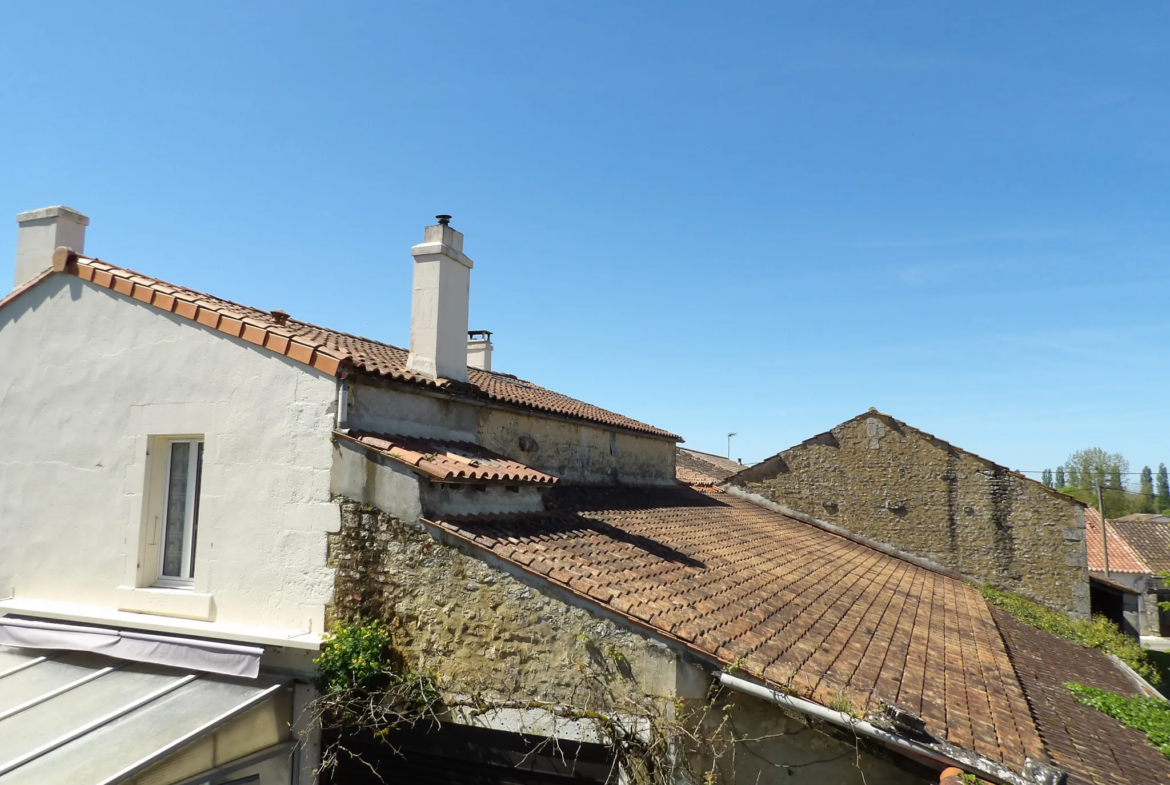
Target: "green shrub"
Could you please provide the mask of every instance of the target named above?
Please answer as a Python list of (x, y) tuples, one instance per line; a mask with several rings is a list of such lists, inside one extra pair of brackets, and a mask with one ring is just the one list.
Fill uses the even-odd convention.
[(1160, 651), (1149, 649), (1144, 651), (1147, 657), (1156, 670), (1162, 675), (1162, 682), (1159, 691), (1165, 694), (1170, 687), (1170, 681), (1167, 677), (1170, 672), (1170, 652)]
[(314, 660), (318, 670), (318, 686), (322, 691), (345, 700), (354, 696), (354, 691), (359, 696), (373, 694), (383, 708), (397, 712), (400, 717), (418, 717), (439, 702), (438, 674), (428, 670), (408, 670), (392, 646), (392, 635), (381, 620), (359, 621), (351, 624), (340, 623), (334, 632), (323, 642), (320, 656)]
[(320, 689), (327, 692), (339, 692), (355, 688), (371, 690), (384, 686), (392, 675), (391, 638), (389, 631), (381, 621), (375, 620), (370, 622), (340, 623), (334, 633), (323, 641), (320, 656), (313, 661), (318, 667)]
[(1072, 619), (1061, 612), (1046, 607), (1013, 593), (1000, 590), (987, 583), (981, 587), (982, 596), (990, 603), (1005, 610), (1024, 623), (1043, 630), (1082, 646), (1095, 648), (1116, 656), (1132, 668), (1154, 686), (1161, 684), (1161, 673), (1141, 647), (1139, 641), (1124, 634), (1117, 625), (1102, 616), (1094, 616), (1092, 620)]
[(1087, 705), (1116, 719), (1126, 726), (1145, 732), (1149, 743), (1170, 758), (1170, 704), (1158, 699), (1140, 696), (1128, 697), (1076, 683), (1066, 683), (1065, 685), (1080, 703)]

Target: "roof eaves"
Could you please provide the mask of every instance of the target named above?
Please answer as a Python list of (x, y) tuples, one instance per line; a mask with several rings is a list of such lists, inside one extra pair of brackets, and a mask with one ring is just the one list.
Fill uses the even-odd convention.
[(2, 308), (33, 288), (38, 284), (50, 277), (55, 271), (52, 267), (43, 271), (22, 285), (17, 287), (7, 295), (0, 299), (0, 308)]
[[(432, 379), (381, 365), (366, 354), (358, 356), (345, 344), (355, 342), (368, 345), (379, 351), (406, 352), (391, 345), (296, 320), (277, 324), (267, 322), (267, 312), (184, 288), (60, 248), (54, 256), (54, 266), (0, 301), (0, 305), (7, 303), (56, 272), (64, 272), (177, 316), (250, 343), (332, 376), (344, 377), (356, 369), (369, 377), (402, 383), (495, 404), (524, 412), (538, 411), (543, 415), (653, 438), (681, 442), (681, 437), (658, 428), (526, 382), (528, 387), (591, 410), (592, 414), (560, 410), (539, 400), (516, 401), (479, 386), (442, 378)], [(490, 377), (520, 381), (507, 374), (484, 372)]]
[(202, 325), (208, 328), (248, 342), (332, 376), (337, 376), (352, 363), (352, 357), (306, 340), (300, 336), (290, 336), (279, 330), (249, 318), (247, 314), (252, 309), (225, 301), (200, 298), (145, 276), (104, 263), (99, 260), (71, 254), (60, 270), (100, 287), (110, 289), (163, 311)]
[(354, 444), (367, 451), (391, 460), (433, 480), (445, 483), (463, 483), (476, 484), (488, 482), (548, 486), (558, 484), (559, 478), (514, 462), (520, 468), (509, 470), (496, 467), (461, 467), (457, 470), (441, 468), (422, 453), (417, 461), (403, 455), (404, 450), (396, 450), (392, 444), (393, 436), (378, 437), (392, 442), (390, 449), (383, 449), (343, 430), (333, 430), (333, 436)]

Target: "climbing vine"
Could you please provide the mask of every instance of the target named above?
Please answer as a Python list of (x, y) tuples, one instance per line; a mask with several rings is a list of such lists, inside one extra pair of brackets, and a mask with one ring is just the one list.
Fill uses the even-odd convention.
[[(322, 751), (321, 773), (348, 761), (359, 762), (380, 778), (375, 762), (363, 760), (360, 751), (347, 745), (346, 738), (362, 732), (388, 744), (394, 755), (392, 731), (421, 723), (437, 725), (457, 719), (463, 722), (501, 710), (539, 710), (556, 719), (574, 723), (610, 750), (614, 774), (620, 769), (628, 782), (643, 785), (675, 785), (685, 773), (702, 783), (716, 783), (734, 777), (736, 754), (758, 755), (749, 746), (774, 738), (815, 729), (811, 723), (797, 730), (758, 735), (739, 734), (731, 718), (732, 698), (715, 679), (704, 699), (634, 697), (613, 687), (614, 677), (632, 678), (625, 656), (615, 647), (605, 647), (600, 661), (584, 656), (573, 665), (584, 675), (582, 694), (591, 698), (581, 704), (500, 698), (487, 684), (455, 684), (430, 668), (410, 667), (394, 647), (392, 633), (382, 621), (339, 622), (333, 634), (324, 641), (317, 663), (320, 695), (307, 709), (306, 724), (337, 732)], [(558, 739), (550, 735), (528, 754), (566, 755)], [(578, 636), (582, 652), (596, 647), (587, 636)]]
[(1024, 623), (1043, 630), (1082, 646), (1095, 648), (1116, 656), (1136, 671), (1152, 685), (1157, 686), (1162, 680), (1160, 672), (1138, 641), (1124, 634), (1115, 623), (1102, 616), (1094, 616), (1091, 620), (1073, 619), (1063, 613), (1046, 607), (1016, 594), (998, 589), (985, 583), (981, 588), (982, 595), (990, 603), (1005, 610)]
[(1064, 684), (1078, 701), (1116, 719), (1126, 726), (1145, 732), (1149, 743), (1170, 758), (1170, 703), (1160, 699), (1140, 696), (1127, 697), (1074, 682)]

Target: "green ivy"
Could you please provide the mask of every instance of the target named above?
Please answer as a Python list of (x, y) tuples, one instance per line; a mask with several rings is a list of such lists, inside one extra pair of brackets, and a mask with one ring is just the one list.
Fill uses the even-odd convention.
[(1157, 686), (1162, 680), (1160, 672), (1141, 647), (1139, 641), (1123, 633), (1117, 625), (1102, 616), (1094, 616), (1091, 620), (1073, 619), (1061, 612), (1046, 607), (1016, 594), (998, 589), (985, 583), (981, 588), (982, 595), (990, 603), (1005, 610), (1024, 623), (1046, 631), (1082, 646), (1095, 648), (1114, 655), (1131, 667), (1151, 684)]
[(370, 690), (376, 689), (384, 685), (392, 671), (390, 632), (380, 620), (357, 622), (353, 624), (339, 623), (335, 631), (323, 642), (320, 655), (314, 662), (318, 668), (320, 688), (327, 692), (339, 692), (355, 688)]
[(1162, 700), (1142, 696), (1126, 697), (1111, 692), (1090, 687), (1077, 683), (1066, 683), (1065, 685), (1079, 702), (1091, 707), (1116, 719), (1126, 726), (1145, 732), (1149, 743), (1170, 758), (1170, 704)]

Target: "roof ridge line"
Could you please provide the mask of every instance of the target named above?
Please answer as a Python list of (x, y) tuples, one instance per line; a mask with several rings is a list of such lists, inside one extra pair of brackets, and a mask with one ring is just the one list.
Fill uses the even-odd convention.
[(375, 379), (437, 389), (451, 394), (509, 405), (522, 411), (557, 417), (642, 436), (681, 442), (679, 435), (509, 374), (470, 368), (470, 376), (479, 380), (465, 384), (444, 378), (430, 379), (407, 371), (402, 347), (299, 320), (280, 321), (269, 312), (182, 286), (64, 248), (56, 249), (52, 267), (0, 301), (0, 305), (6, 304), (58, 272), (69, 274), (209, 328), (243, 340), (335, 377), (357, 370)]

